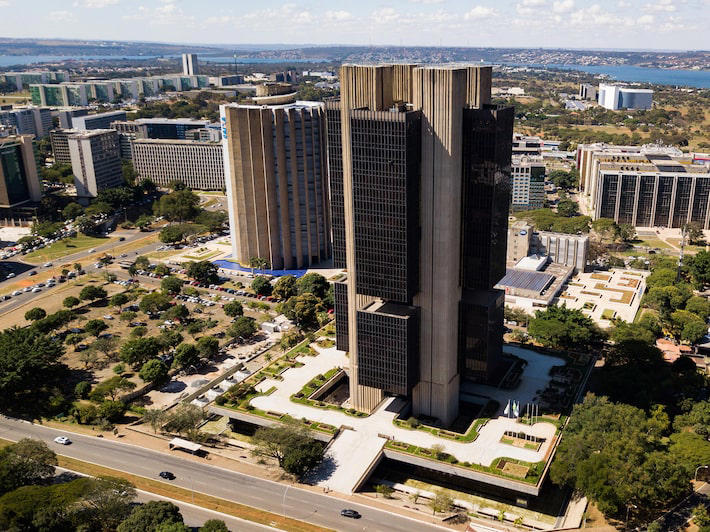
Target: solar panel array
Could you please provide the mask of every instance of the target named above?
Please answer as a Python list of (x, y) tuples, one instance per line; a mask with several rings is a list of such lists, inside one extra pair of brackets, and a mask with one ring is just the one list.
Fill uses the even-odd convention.
[(497, 284), (502, 287), (507, 287), (516, 288), (534, 291), (538, 293), (542, 292), (554, 279), (553, 275), (546, 273), (534, 271), (507, 269), (506, 274), (501, 281)]

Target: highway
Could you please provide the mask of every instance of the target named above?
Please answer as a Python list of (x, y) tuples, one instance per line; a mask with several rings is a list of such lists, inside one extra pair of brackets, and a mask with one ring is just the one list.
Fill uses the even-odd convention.
[[(182, 458), (177, 454), (168, 454), (110, 440), (76, 434), (8, 418), (2, 417), (0, 421), (0, 438), (16, 441), (26, 437), (43, 440), (59, 454), (154, 479), (158, 479), (158, 472), (165, 470), (170, 471), (177, 476), (173, 483), (187, 489), (222, 498), (340, 531), (383, 530), (390, 532), (430, 531), (451, 530), (445, 527), (434, 525), (410, 518), (292, 486), (286, 485)], [(344, 508), (354, 508), (363, 515), (358, 521), (342, 517), (339, 511)], [(67, 446), (56, 445), (52, 440), (59, 435), (69, 436), (73, 443)]]

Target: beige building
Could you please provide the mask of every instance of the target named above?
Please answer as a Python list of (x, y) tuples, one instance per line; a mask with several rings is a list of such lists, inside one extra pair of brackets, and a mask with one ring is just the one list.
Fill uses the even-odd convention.
[(124, 182), (120, 157), (118, 134), (115, 130), (104, 130), (100, 129), (80, 132), (68, 137), (68, 144), (75, 181), (77, 197), (96, 197), (99, 191), (108, 188), (121, 186)]
[(274, 106), (241, 105), (235, 104), (220, 106), (221, 115), (225, 177), (233, 254), (233, 258), (246, 265), (253, 257), (265, 258), (273, 269), (298, 269), (305, 268), (329, 258), (331, 253), (329, 199), (326, 175), (325, 138), (323, 106), (316, 102), (293, 102)]
[(225, 189), (223, 154), (223, 148), (221, 142), (205, 142), (188, 140), (146, 139), (131, 140), (132, 159), (135, 171), (140, 178), (148, 178), (161, 187), (166, 187), (173, 181), (182, 181), (187, 187), (197, 190), (221, 190)]

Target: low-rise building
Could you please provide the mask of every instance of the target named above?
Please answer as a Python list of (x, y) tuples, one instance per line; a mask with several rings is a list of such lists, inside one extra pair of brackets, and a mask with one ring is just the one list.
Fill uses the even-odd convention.
[(605, 108), (611, 110), (615, 110), (626, 109), (635, 110), (652, 109), (653, 90), (620, 86), (621, 85), (599, 84), (598, 95), (598, 103)]

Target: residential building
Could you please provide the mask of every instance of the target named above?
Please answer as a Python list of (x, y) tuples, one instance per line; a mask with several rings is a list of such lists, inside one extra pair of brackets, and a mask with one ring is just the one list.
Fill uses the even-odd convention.
[(68, 142), (77, 195), (80, 198), (94, 197), (103, 189), (120, 186), (124, 183), (119, 148), (118, 133), (111, 129), (98, 129), (78, 132), (68, 137)]
[(629, 109), (633, 110), (644, 109), (651, 109), (652, 105), (653, 90), (627, 87), (616, 85), (605, 84), (601, 83), (598, 90), (598, 103), (607, 109), (612, 110)]
[(111, 111), (113, 112), (108, 112), (78, 116), (72, 116), (72, 128), (80, 130), (109, 129), (112, 123), (116, 121), (126, 121), (126, 111)]
[(50, 139), (52, 148), (52, 152), (54, 156), (55, 163), (60, 164), (71, 164), (71, 154), (69, 148), (69, 137), (79, 132), (79, 130), (73, 129), (55, 129), (50, 132)]
[(199, 75), (199, 68), (197, 54), (193, 54), (183, 53), (182, 56), (183, 74), (188, 76)]
[(584, 100), (598, 101), (598, 89), (594, 85), (586, 83), (580, 83), (579, 94), (579, 99)]
[(511, 210), (524, 210), (539, 209), (544, 207), (545, 195), (545, 191), (544, 187), (545, 183), (546, 167), (541, 156), (514, 156), (512, 159), (512, 166), (511, 183), (512, 187), (511, 200)]
[(42, 188), (37, 169), (35, 148), (32, 135), (14, 135), (0, 138), (0, 208), (6, 209), (15, 207), (31, 201), (37, 202), (41, 200), (42, 194)]
[(323, 104), (315, 102), (295, 102), (278, 105), (265, 106), (229, 104), (220, 106), (224, 157), (225, 179), (233, 254), (233, 258), (246, 265), (253, 256), (267, 259), (273, 269), (288, 269), (305, 268), (329, 258), (331, 254), (330, 236), (331, 232), (326, 167), (324, 118)]
[(175, 180), (182, 181), (189, 188), (200, 190), (223, 190), (225, 186), (223, 155), (223, 148), (220, 142), (206, 142), (186, 140), (138, 139), (131, 142), (132, 150), (132, 159), (135, 171), (140, 178), (150, 178), (157, 186), (165, 187)]
[(339, 348), (349, 351), (350, 404), (359, 411), (372, 412), (388, 393), (411, 399), (413, 415), (434, 417), (449, 425), (458, 415), (460, 378), (486, 380), (501, 360), (503, 292), (492, 288), (504, 274), (509, 201), (513, 109), (490, 106), (491, 67), (396, 65), (370, 66), (344, 65), (341, 69), (341, 100), (326, 102), (329, 170), (331, 189), (334, 266), (347, 269), (347, 280), (335, 284), (336, 339)]
[(30, 86), (30, 84), (55, 82), (56, 83), (68, 81), (68, 75), (66, 72), (52, 71), (26, 71), (22, 72), (10, 72), (0, 73), (0, 83), (14, 83), (18, 92)]
[(52, 121), (51, 110), (47, 108), (31, 107), (25, 108), (15, 108), (4, 110), (0, 110), (0, 124), (14, 127), (19, 135), (32, 135), (38, 138), (46, 137), (52, 127)]

